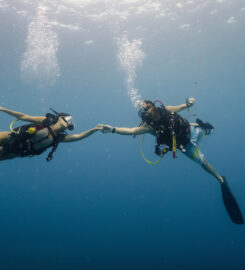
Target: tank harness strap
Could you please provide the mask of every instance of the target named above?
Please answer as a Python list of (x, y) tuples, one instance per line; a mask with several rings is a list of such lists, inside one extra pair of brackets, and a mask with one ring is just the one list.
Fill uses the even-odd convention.
[(170, 122), (171, 123), (170, 126), (172, 137), (172, 146), (173, 158), (175, 159), (177, 157), (176, 153), (177, 155), (177, 150), (176, 135), (174, 129), (174, 113), (171, 113)]
[(176, 142), (176, 138), (174, 133), (172, 136), (172, 141), (173, 147), (172, 145), (173, 156), (174, 160), (176, 157), (177, 147)]
[(53, 138), (53, 143), (52, 148), (46, 159), (47, 162), (51, 161), (53, 159), (53, 155), (55, 151), (56, 151), (58, 146), (60, 142), (61, 136), (62, 138), (64, 134), (60, 135), (55, 135), (53, 131), (50, 127), (51, 126), (47, 126), (47, 127)]
[(57, 149), (59, 142), (58, 138), (54, 143), (52, 149), (48, 155), (46, 159), (47, 162), (51, 161), (53, 159), (53, 155), (54, 153)]

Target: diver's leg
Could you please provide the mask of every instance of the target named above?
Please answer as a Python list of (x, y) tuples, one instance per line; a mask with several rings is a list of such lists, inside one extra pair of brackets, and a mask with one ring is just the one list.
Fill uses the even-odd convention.
[(0, 146), (0, 161), (8, 159), (6, 156), (6, 154), (2, 146)]
[[(188, 154), (186, 155), (194, 161), (198, 163), (209, 173), (213, 176), (220, 182), (221, 186), (221, 190), (223, 202), (226, 209), (232, 221), (236, 224), (244, 224), (244, 220), (241, 211), (237, 202), (229, 187), (225, 177), (220, 176), (216, 171), (211, 164), (207, 162), (206, 158), (204, 156), (199, 150), (197, 147), (195, 151), (196, 155), (190, 155)], [(197, 151), (198, 149), (198, 153), (197, 155)]]
[(9, 138), (9, 136), (10, 132), (7, 132), (3, 131), (5, 132), (0, 132), (0, 161), (3, 160), (5, 160), (9, 158), (6, 155), (6, 153), (4, 149), (3, 150), (3, 145), (6, 143)]
[(10, 133), (11, 132), (4, 131), (2, 132), (0, 132), (0, 145), (2, 145), (8, 140)]
[(0, 161), (3, 160), (4, 160), (4, 151), (2, 146), (0, 146)]
[(0, 161), (12, 159), (17, 157), (18, 155), (11, 153), (6, 153), (5, 149), (1, 146), (0, 147)]
[(0, 132), (0, 161), (7, 160), (17, 157), (19, 155), (17, 155), (13, 153), (6, 153), (6, 149), (4, 149), (4, 145), (7, 143), (9, 139), (9, 134), (10, 136), (11, 132)]
[[(194, 161), (201, 165), (206, 171), (216, 178), (219, 182), (223, 183), (223, 179), (216, 171), (212, 165), (208, 162), (207, 161), (204, 155), (199, 149), (199, 144), (200, 142), (204, 137), (206, 133), (210, 135), (212, 128), (207, 132), (207, 127), (205, 131), (200, 126), (196, 126), (193, 122), (193, 125), (191, 125), (191, 137), (190, 142), (186, 147), (184, 154)], [(202, 122), (201, 120), (198, 121)]]
[[(189, 144), (187, 144), (184, 154), (188, 157), (202, 166), (207, 172), (213, 176), (220, 182), (223, 201), (226, 209), (232, 221), (236, 224), (244, 224), (244, 220), (238, 204), (229, 187), (225, 177), (218, 174), (212, 165), (208, 162), (203, 154), (199, 149), (198, 143), (200, 142), (200, 134), (198, 134), (199, 128), (191, 127), (191, 140)], [(210, 128), (210, 131), (212, 131), (212, 128)]]
[(207, 162), (206, 158), (204, 158), (204, 160), (202, 162), (202, 166), (206, 171), (212, 175), (221, 183), (225, 182), (224, 181), (222, 177), (222, 176), (219, 175), (211, 164)]
[(184, 153), (186, 156), (200, 165), (209, 173), (213, 176), (221, 183), (223, 183), (223, 178), (218, 174), (214, 168), (206, 159), (204, 155), (199, 149), (199, 148), (198, 144), (190, 142), (186, 147), (186, 151)]

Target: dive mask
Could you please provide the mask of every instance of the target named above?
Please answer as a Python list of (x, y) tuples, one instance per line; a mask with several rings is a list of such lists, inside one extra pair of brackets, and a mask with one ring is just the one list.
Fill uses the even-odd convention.
[(72, 117), (69, 115), (65, 116), (61, 116), (63, 120), (67, 123), (68, 127), (69, 130), (73, 130), (74, 128), (74, 124), (72, 122)]
[(138, 114), (138, 115), (143, 121), (147, 119), (148, 118), (150, 114), (148, 113), (149, 107), (144, 107), (142, 106), (139, 111)]

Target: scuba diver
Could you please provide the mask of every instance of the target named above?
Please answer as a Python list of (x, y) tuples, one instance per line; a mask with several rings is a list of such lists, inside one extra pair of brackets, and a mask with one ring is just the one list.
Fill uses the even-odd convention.
[[(103, 134), (109, 132), (124, 135), (132, 135), (134, 136), (148, 133), (156, 137), (155, 153), (161, 158), (171, 150), (173, 154), (173, 158), (176, 158), (178, 148), (184, 155), (185, 155), (202, 166), (205, 170), (217, 179), (221, 185), (222, 198), (226, 209), (232, 221), (237, 224), (243, 224), (244, 222), (242, 214), (236, 201), (228, 185), (225, 177), (218, 174), (212, 165), (208, 162), (203, 154), (199, 149), (199, 143), (204, 136), (212, 133), (214, 129), (212, 125), (207, 122), (205, 123), (198, 118), (195, 123), (189, 123), (189, 121), (178, 114), (179, 111), (190, 108), (195, 102), (195, 98), (186, 99), (186, 103), (176, 106), (164, 106), (160, 100), (153, 102), (149, 100), (145, 100), (140, 103), (140, 109), (138, 114), (142, 121), (138, 127), (129, 128), (125, 127), (115, 127), (108, 125), (101, 125)], [(142, 143), (141, 146), (141, 153), (145, 161), (151, 164), (157, 164), (160, 160), (153, 162), (146, 160), (142, 151)], [(160, 106), (155, 105), (160, 102)]]
[[(23, 113), (14, 111), (1, 107), (0, 110), (1, 111), (18, 118), (11, 123), (10, 128), (11, 131), (4, 131), (0, 132), (0, 161), (11, 159), (17, 157), (29, 157), (42, 154), (47, 148), (53, 147), (45, 160), (49, 161), (53, 159), (53, 154), (56, 150), (59, 143), (72, 142), (81, 140), (91, 135), (102, 128), (98, 126), (94, 128), (79, 134), (68, 135), (65, 130), (73, 130), (74, 128), (71, 115), (64, 113), (59, 113), (52, 109), (51, 109), (53, 113), (47, 113), (46, 116), (30, 116)], [(29, 122), (30, 124), (20, 126), (13, 129), (13, 124), (19, 120)]]

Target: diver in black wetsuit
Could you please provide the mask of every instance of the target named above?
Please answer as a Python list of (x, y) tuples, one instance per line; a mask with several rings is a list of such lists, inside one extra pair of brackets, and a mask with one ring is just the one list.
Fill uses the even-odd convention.
[(70, 115), (66, 113), (58, 113), (53, 110), (54, 114), (49, 113), (44, 116), (32, 116), (19, 112), (14, 111), (1, 107), (0, 106), (0, 111), (4, 112), (15, 117), (19, 120), (29, 122), (29, 124), (18, 127), (9, 131), (0, 132), (0, 160), (6, 160), (18, 157), (34, 156), (43, 153), (48, 148), (53, 147), (47, 158), (47, 162), (51, 160), (53, 154), (59, 143), (70, 142), (81, 140), (91, 135), (97, 131), (103, 128), (99, 126), (94, 127), (94, 128), (79, 134), (68, 135), (65, 130), (73, 130), (74, 126)]
[[(208, 162), (203, 154), (199, 149), (199, 143), (205, 135), (212, 133), (213, 129), (212, 125), (208, 123), (204, 123), (199, 119), (197, 119), (196, 123), (190, 123), (176, 112), (190, 108), (194, 104), (195, 100), (194, 98), (188, 98), (185, 103), (177, 106), (165, 106), (158, 100), (155, 102), (148, 100), (142, 101), (140, 106), (139, 115), (142, 121), (140, 126), (131, 128), (123, 127), (115, 127), (108, 125), (102, 125), (104, 134), (108, 132), (124, 135), (136, 135), (148, 133), (156, 137), (157, 144), (155, 148), (155, 153), (160, 156), (165, 155), (168, 151), (172, 151), (175, 159), (177, 149), (180, 149), (182, 153), (194, 161), (200, 164), (204, 169), (218, 180), (221, 185), (222, 197), (226, 208), (233, 222), (237, 224), (243, 224), (244, 221), (238, 205), (229, 188), (225, 177), (218, 174), (212, 165)], [(162, 107), (156, 107), (156, 102), (160, 102)], [(161, 145), (165, 146), (161, 149)]]

